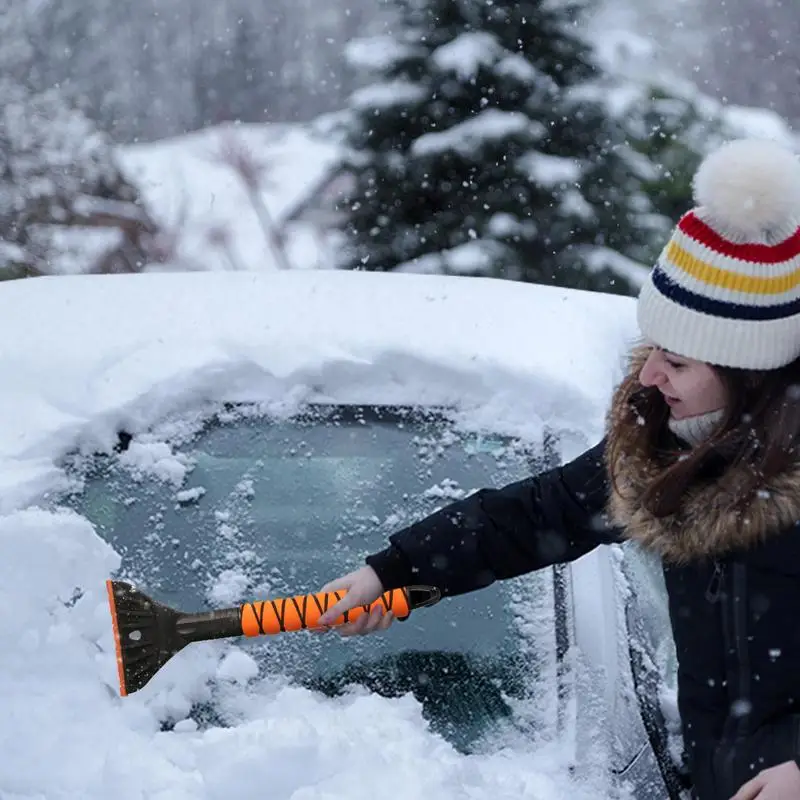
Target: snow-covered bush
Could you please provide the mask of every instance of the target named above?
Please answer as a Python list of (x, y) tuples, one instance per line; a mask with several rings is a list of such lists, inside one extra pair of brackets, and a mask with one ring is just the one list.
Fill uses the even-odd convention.
[(124, 178), (115, 162), (113, 144), (79, 109), (66, 103), (57, 88), (35, 94), (17, 81), (0, 79), (0, 278), (7, 278), (76, 272), (137, 271), (154, 256), (151, 245), (158, 229), (139, 201), (137, 190)]

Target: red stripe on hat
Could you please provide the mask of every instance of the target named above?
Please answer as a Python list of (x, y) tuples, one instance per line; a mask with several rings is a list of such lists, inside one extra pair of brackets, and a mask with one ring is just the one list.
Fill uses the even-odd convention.
[(693, 211), (689, 211), (679, 220), (678, 227), (683, 233), (714, 251), (729, 257), (752, 263), (775, 264), (784, 262), (800, 254), (800, 227), (788, 238), (775, 245), (768, 245), (755, 243), (739, 244), (732, 243), (721, 236), (702, 220), (697, 217)]

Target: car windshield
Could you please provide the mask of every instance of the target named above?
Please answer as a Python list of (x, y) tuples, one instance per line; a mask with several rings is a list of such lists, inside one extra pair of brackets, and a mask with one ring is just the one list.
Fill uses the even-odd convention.
[[(121, 573), (160, 601), (188, 612), (232, 605), (245, 601), (317, 591), (327, 581), (362, 565), (364, 554), (385, 547), (389, 534), (449, 502), (482, 487), (503, 485), (544, 467), (542, 456), (509, 439), (464, 432), (440, 415), (393, 409), (325, 408), (282, 419), (240, 409), (218, 416), (171, 449), (134, 442), (117, 455), (76, 461), (84, 480), (82, 489), (67, 502), (88, 518), (123, 557)], [(529, 695), (535, 670), (530, 644), (519, 629), (520, 585), (526, 601), (550, 589), (545, 576), (530, 575), (420, 610), (385, 634), (350, 639), (301, 633), (237, 641), (267, 671), (284, 674), (299, 683), (334, 695), (356, 682), (388, 696), (413, 691), (434, 729), (460, 748), (467, 750), (501, 723), (513, 723), (513, 699)], [(180, 485), (169, 480), (187, 471)]]

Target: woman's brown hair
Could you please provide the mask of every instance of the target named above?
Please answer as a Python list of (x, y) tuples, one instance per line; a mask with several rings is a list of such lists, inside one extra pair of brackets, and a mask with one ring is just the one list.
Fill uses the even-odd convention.
[(669, 409), (657, 388), (641, 386), (635, 373), (629, 376), (617, 401), (625, 405), (636, 423), (624, 427), (630, 434), (615, 437), (611, 458), (613, 463), (627, 451), (644, 446), (649, 451), (644, 454), (663, 466), (644, 494), (642, 501), (645, 508), (659, 518), (676, 512), (687, 488), (730, 467), (743, 467), (749, 474), (748, 484), (743, 487), (743, 501), (762, 485), (800, 459), (800, 358), (785, 366), (771, 370), (749, 370), (714, 366), (726, 389), (728, 400), (724, 417), (714, 434), (702, 444), (688, 451), (682, 448), (667, 427)]

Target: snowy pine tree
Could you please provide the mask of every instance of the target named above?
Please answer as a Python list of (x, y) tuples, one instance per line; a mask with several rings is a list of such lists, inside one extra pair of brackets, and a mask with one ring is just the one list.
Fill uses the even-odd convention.
[(353, 95), (346, 121), (346, 140), (352, 154), (348, 167), (356, 176), (356, 188), (342, 203), (347, 210), (342, 267), (382, 270), (402, 269), (491, 275), (535, 282), (626, 292), (633, 288), (624, 273), (636, 268), (626, 260), (642, 257), (664, 226), (643, 188), (657, 174), (648, 159), (628, 144), (625, 125), (609, 111), (605, 98), (604, 76), (578, 24), (585, 4), (544, 0), (400, 0), (401, 20), (393, 35), (352, 42), (348, 55), (352, 63), (371, 74), (373, 82)]
[[(793, 139), (788, 126), (776, 116), (760, 110), (730, 107), (700, 91), (696, 85), (680, 77), (672, 66), (666, 68), (657, 42), (634, 32), (623, 18), (622, 25), (602, 16), (593, 23), (591, 37), (596, 44), (595, 55), (604, 76), (591, 88), (596, 100), (603, 105), (606, 114), (614, 119), (626, 146), (615, 150), (617, 158), (629, 165), (615, 185), (615, 193), (627, 182), (629, 217), (636, 222), (639, 236), (631, 239), (620, 237), (614, 244), (615, 248), (649, 267), (657, 257), (673, 227), (692, 201), (692, 178), (703, 157), (727, 140), (751, 136), (765, 136)], [(591, 259), (596, 265), (603, 262), (603, 251), (597, 251)], [(601, 168), (608, 159), (600, 158), (596, 165)]]

